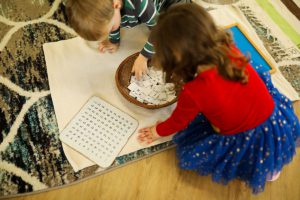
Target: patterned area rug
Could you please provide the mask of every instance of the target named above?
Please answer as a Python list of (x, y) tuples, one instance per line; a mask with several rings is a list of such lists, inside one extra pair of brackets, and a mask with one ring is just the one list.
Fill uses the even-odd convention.
[[(47, 78), (46, 66), (42, 47), (44, 43), (68, 39), (75, 36), (73, 30), (69, 28), (66, 19), (64, 3), (59, 0), (10, 0), (0, 0), (0, 186), (0, 196), (5, 197), (12, 195), (48, 189), (65, 185), (97, 174), (97, 166), (89, 167), (75, 174), (63, 153), (61, 144), (58, 138), (59, 134)], [(256, 31), (275, 60), (279, 63), (281, 72), (300, 94), (300, 66), (299, 49), (284, 46), (273, 34), (270, 27), (259, 20), (253, 8), (249, 3), (241, 1), (237, 3), (237, 8), (243, 13)], [(117, 158), (111, 169), (145, 157), (174, 146), (170, 141), (150, 148), (145, 149)], [(207, 9), (215, 9), (214, 3)]]

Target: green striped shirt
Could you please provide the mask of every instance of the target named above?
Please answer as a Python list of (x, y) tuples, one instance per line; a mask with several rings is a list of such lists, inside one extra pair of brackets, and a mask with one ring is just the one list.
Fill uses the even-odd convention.
[[(161, 8), (165, 1), (166, 0), (123, 0), (123, 7), (121, 10), (121, 22), (120, 27), (126, 27), (126, 28), (133, 27), (139, 24), (146, 24), (150, 29), (154, 26), (156, 25), (157, 16), (158, 16), (160, 8)], [(151, 38), (149, 38), (147, 42), (141, 51), (142, 55), (150, 59), (155, 52), (153, 46), (151, 42)], [(112, 43), (119, 43), (120, 41), (120, 28), (119, 29), (110, 33), (109, 38)]]

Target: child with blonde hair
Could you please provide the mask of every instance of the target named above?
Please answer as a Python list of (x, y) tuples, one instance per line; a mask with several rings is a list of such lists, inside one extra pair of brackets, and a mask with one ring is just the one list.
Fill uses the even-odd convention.
[[(103, 53), (108, 52), (113, 53), (119, 48), (120, 42), (120, 28), (125, 27), (130, 28), (138, 25), (139, 24), (146, 24), (150, 29), (156, 25), (156, 19), (160, 11), (164, 10), (171, 5), (183, 1), (181, 0), (68, 0), (66, 8), (69, 22), (72, 28), (84, 39), (90, 41), (99, 41), (99, 51)], [(147, 61), (153, 56), (154, 52), (153, 46), (150, 37), (149, 39), (142, 49), (133, 66), (132, 70), (136, 75), (138, 79), (147, 71)]]
[(180, 91), (176, 108), (170, 117), (163, 122), (139, 130), (138, 140), (142, 143), (150, 143), (162, 137), (176, 133), (172, 139), (177, 145), (177, 154), (181, 168), (195, 171), (202, 175), (212, 175), (213, 180), (225, 184), (233, 179), (239, 179), (243, 181), (256, 193), (264, 190), (265, 182), (274, 180), (278, 177), (283, 166), (291, 161), (296, 152), (296, 146), (300, 144), (300, 128), (299, 121), (293, 110), (292, 103), (273, 86), (269, 73), (258, 74), (250, 64), (245, 56), (234, 45), (230, 34), (216, 27), (211, 16), (201, 7), (195, 4), (184, 4), (186, 5), (175, 6), (159, 16), (158, 23), (153, 31), (153, 39), (156, 52), (154, 59), (166, 74), (166, 79), (176, 84)]

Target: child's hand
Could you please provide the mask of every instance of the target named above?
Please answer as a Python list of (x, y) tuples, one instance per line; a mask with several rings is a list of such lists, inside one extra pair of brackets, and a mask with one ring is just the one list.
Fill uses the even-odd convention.
[(135, 61), (133, 66), (132, 69), (132, 73), (134, 73), (136, 78), (138, 79), (136, 80), (140, 80), (142, 78), (143, 74), (145, 74), (147, 71), (147, 63), (148, 59), (142, 55), (140, 53), (139, 55)]
[(101, 42), (100, 41), (98, 49), (100, 53), (104, 53), (106, 52), (113, 53), (117, 51), (120, 45), (119, 43), (112, 43), (108, 40), (105, 40)]
[(162, 136), (159, 136), (156, 130), (156, 125), (153, 126), (144, 128), (143, 128), (139, 130), (138, 136), (137, 138), (140, 143), (144, 143), (144, 142), (148, 144), (149, 144), (156, 140), (160, 138)]

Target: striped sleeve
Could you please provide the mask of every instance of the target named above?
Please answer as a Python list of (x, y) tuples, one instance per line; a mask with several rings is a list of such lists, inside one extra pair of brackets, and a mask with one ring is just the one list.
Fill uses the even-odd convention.
[(152, 44), (152, 42), (151, 44), (148, 40), (147, 43), (146, 43), (141, 51), (141, 54), (145, 57), (149, 59), (155, 54), (154, 48)]
[[(141, 1), (140, 2), (137, 8), (137, 14), (138, 18), (141, 22), (142, 23), (146, 24), (150, 29), (156, 25), (156, 21), (159, 13), (158, 12), (152, 0), (138, 0), (137, 2)], [(147, 43), (146, 43), (141, 52), (142, 55), (149, 59), (150, 58), (152, 57), (155, 52), (151, 41), (151, 36), (150, 36)]]
[(155, 6), (153, 1), (151, 0), (139, 0), (141, 1), (137, 10), (138, 14), (138, 17), (141, 22), (146, 24), (148, 27), (152, 27), (156, 25), (156, 22), (158, 14), (159, 14)]
[(109, 40), (110, 42), (115, 44), (120, 42), (120, 28), (117, 29), (117, 30), (110, 32), (109, 36)]

